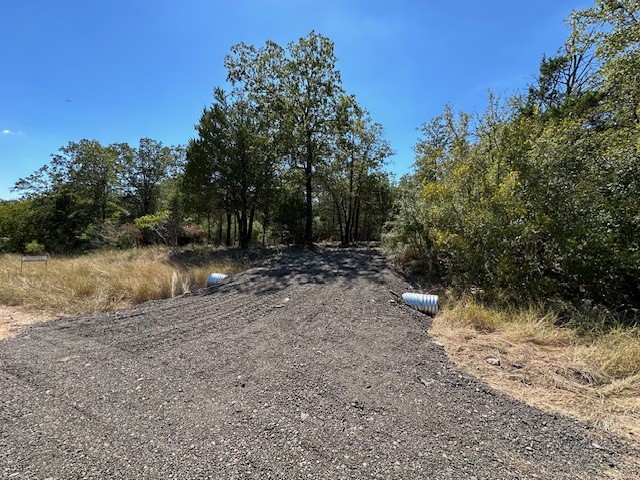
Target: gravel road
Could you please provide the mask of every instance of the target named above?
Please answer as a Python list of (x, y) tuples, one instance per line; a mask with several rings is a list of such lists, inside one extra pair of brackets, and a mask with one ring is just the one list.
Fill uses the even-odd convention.
[(263, 266), (231, 277), (226, 283), (192, 295), (149, 303), (119, 312), (86, 317), (62, 319), (29, 327), (21, 335), (0, 342), (0, 478), (39, 479), (117, 478), (122, 479), (363, 479), (517, 479), (632, 478), (640, 473), (626, 462), (637, 453), (635, 445), (597, 435), (586, 425), (523, 405), (458, 371), (426, 333), (430, 318), (397, 302), (390, 290), (400, 293), (410, 288), (374, 250), (284, 254)]

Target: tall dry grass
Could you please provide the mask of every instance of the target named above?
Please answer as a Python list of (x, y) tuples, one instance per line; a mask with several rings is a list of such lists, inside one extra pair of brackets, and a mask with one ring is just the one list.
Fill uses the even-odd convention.
[[(452, 359), (466, 370), (478, 376), (496, 388), (526, 402), (542, 408), (563, 413), (591, 422), (605, 430), (609, 430), (636, 438), (640, 433), (640, 329), (620, 326), (589, 329), (556, 325), (557, 316), (552, 312), (538, 307), (522, 308), (489, 307), (471, 298), (448, 299), (446, 309), (432, 322), (431, 333), (440, 339)], [(499, 360), (499, 366), (487, 362), (488, 358)], [(602, 319), (593, 319), (593, 325), (603, 325)]]
[(21, 307), (26, 310), (42, 312), (52, 315), (74, 315), (109, 311), (151, 300), (172, 297), (206, 286), (206, 280), (210, 272), (233, 273), (245, 268), (250, 264), (240, 256), (215, 255), (208, 259), (206, 253), (191, 252), (187, 255), (173, 255), (167, 248), (152, 247), (123, 251), (102, 251), (70, 257), (52, 256), (45, 267), (44, 263), (25, 263), (21, 269), (20, 255), (0, 255), (0, 304)]

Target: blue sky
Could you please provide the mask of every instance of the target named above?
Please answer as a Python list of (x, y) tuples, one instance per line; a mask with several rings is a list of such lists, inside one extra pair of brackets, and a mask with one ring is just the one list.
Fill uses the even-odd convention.
[(315, 31), (333, 39), (344, 86), (384, 129), (395, 153), (388, 168), (399, 175), (411, 170), (414, 146), (419, 136), (418, 127), (439, 113), (448, 102), (461, 111), (482, 112), (489, 89), (507, 96), (523, 89), (534, 80), (542, 54), (553, 55), (569, 33), (563, 21), (572, 9), (587, 7), (592, 3), (584, 0), (486, 1), (384, 0), (376, 1), (318, 0), (5, 0), (0, 9), (0, 198), (16, 198), (10, 189), (17, 179), (39, 169), (62, 145), (85, 138), (96, 139), (105, 144), (125, 141), (135, 146), (141, 137), (150, 137), (169, 145), (186, 144), (203, 109), (211, 101), (213, 87), (225, 84), (224, 57), (235, 43), (243, 42), (260, 46), (268, 39), (283, 45)]

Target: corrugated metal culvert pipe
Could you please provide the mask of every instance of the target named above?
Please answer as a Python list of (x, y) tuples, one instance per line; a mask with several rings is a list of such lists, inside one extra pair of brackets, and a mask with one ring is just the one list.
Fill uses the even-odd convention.
[(207, 283), (209, 286), (217, 284), (222, 282), (227, 276), (226, 274), (218, 273), (212, 273), (208, 276)]
[(424, 312), (430, 315), (435, 316), (438, 310), (438, 296), (434, 295), (414, 293), (403, 293), (402, 297), (405, 303), (415, 308), (420, 311)]

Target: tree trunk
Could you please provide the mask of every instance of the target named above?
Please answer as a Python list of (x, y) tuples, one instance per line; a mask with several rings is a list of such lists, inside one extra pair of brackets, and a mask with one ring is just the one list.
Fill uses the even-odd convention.
[(248, 248), (247, 229), (247, 220), (246, 213), (247, 212), (243, 211), (236, 214), (236, 221), (238, 225), (239, 239), (239, 244), (240, 248), (244, 250)]
[(345, 242), (345, 239), (342, 220), (339, 203), (337, 200), (334, 200), (335, 206), (338, 222), (340, 238), (340, 242), (343, 246)]
[(231, 212), (226, 214), (227, 220), (226, 239), (225, 243), (227, 247), (231, 247), (231, 234), (232, 220), (232, 216)]
[(235, 243), (238, 238), (237, 232), (238, 228), (238, 224), (234, 217), (233, 219), (232, 217), (233, 225), (233, 235), (232, 242), (235, 246)]
[(354, 242), (358, 242), (360, 238), (359, 237), (359, 230), (360, 208), (360, 199), (356, 196), (355, 205), (354, 226), (354, 233), (353, 238)]
[(248, 246), (251, 242), (253, 231), (253, 223), (255, 214), (255, 210), (253, 207), (250, 211), (250, 213), (248, 223), (247, 238), (248, 236)]
[(311, 154), (309, 154), (307, 160), (305, 170), (305, 179), (306, 201), (305, 245), (310, 248), (313, 246), (313, 219), (312, 196), (312, 165)]

